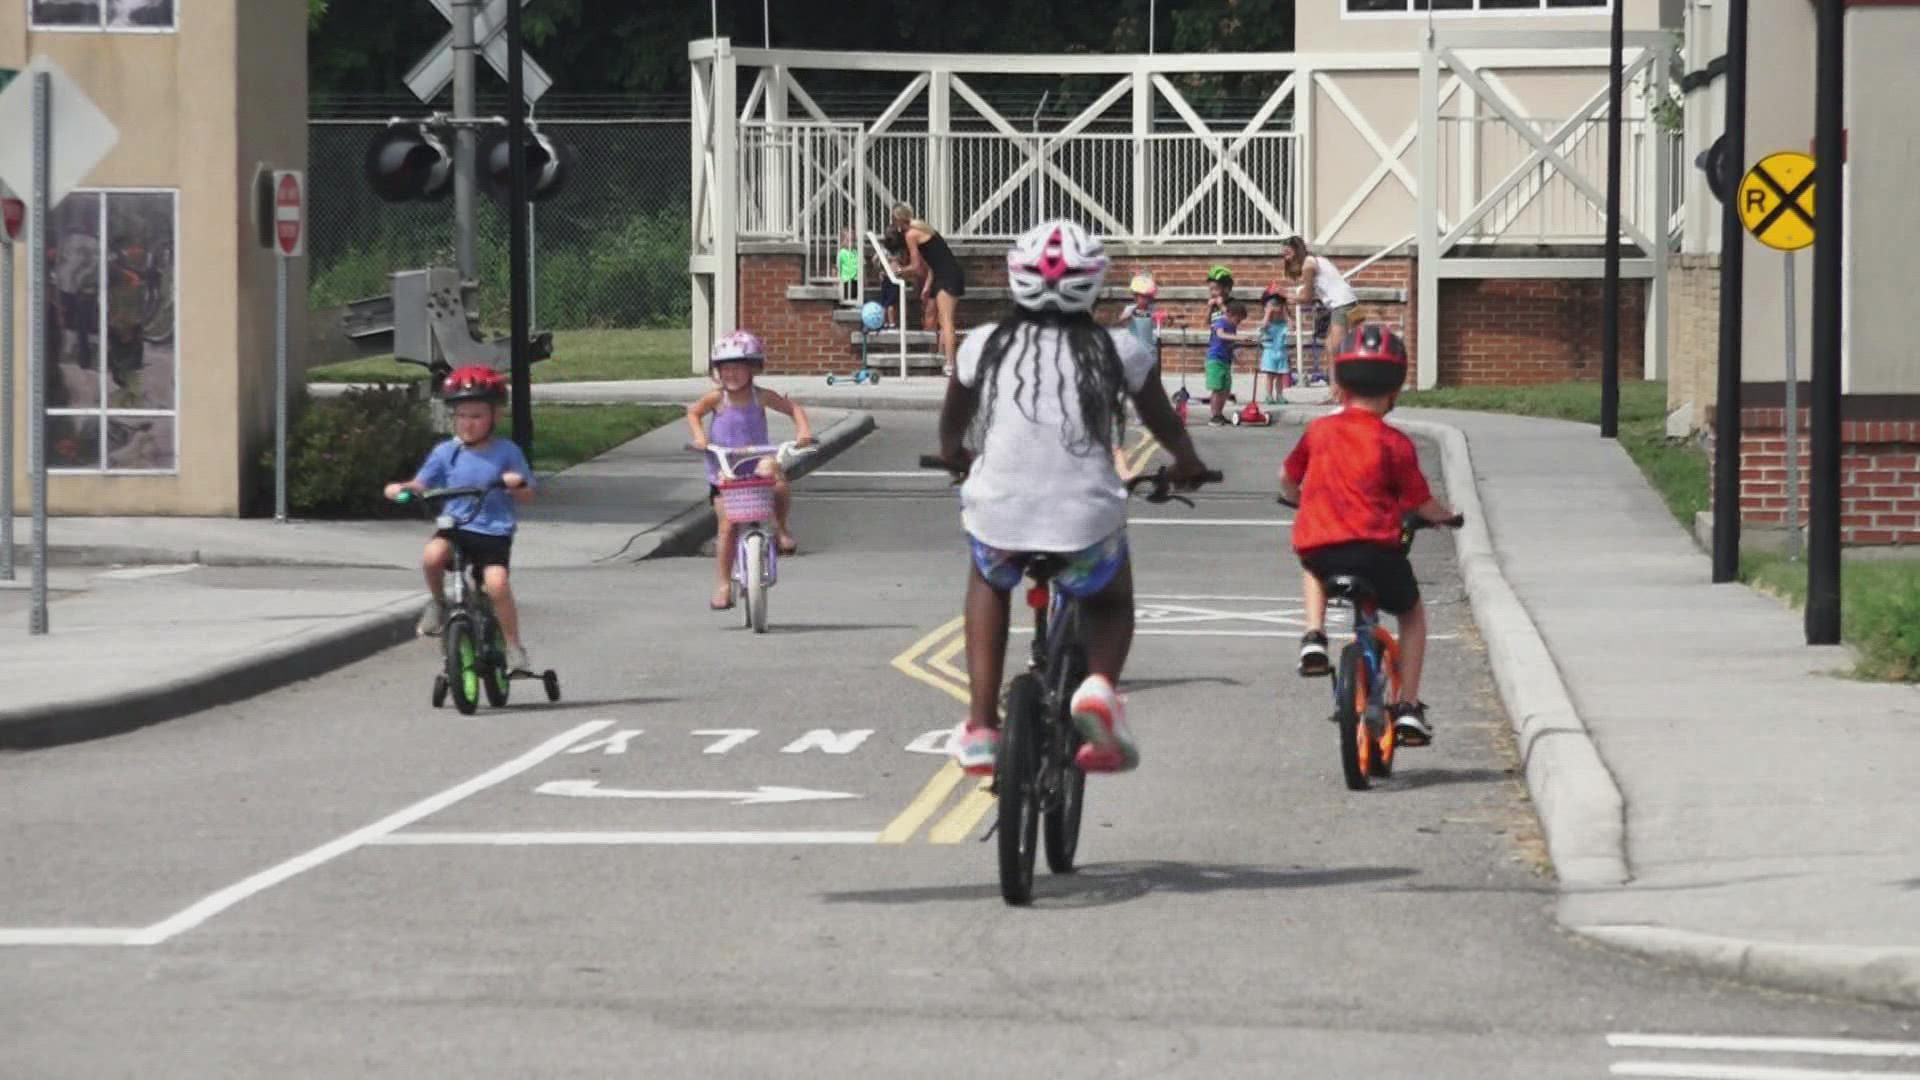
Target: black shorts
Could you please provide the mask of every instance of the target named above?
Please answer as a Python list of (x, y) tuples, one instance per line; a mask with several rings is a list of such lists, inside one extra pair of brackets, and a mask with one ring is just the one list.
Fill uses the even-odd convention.
[(1420, 602), (1419, 588), (1409, 558), (1398, 546), (1364, 542), (1353, 542), (1315, 549), (1300, 556), (1303, 567), (1323, 581), (1337, 575), (1350, 575), (1365, 578), (1373, 588), (1379, 609), (1395, 615), (1405, 614)]
[(510, 567), (510, 558), (513, 541), (512, 536), (499, 536), (460, 529), (436, 531), (436, 537), (447, 539), (458, 548), (467, 561), (470, 570), (477, 571), (491, 566)]

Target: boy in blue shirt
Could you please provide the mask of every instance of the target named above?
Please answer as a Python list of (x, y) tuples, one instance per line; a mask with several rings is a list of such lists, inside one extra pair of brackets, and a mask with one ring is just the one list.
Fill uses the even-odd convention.
[(1223, 415), (1232, 387), (1232, 358), (1239, 325), (1248, 317), (1245, 305), (1238, 301), (1227, 300), (1211, 320), (1209, 341), (1205, 364), (1206, 387), (1210, 392), (1211, 415), (1208, 423), (1213, 426), (1225, 426), (1231, 422)]
[(420, 492), (433, 488), (501, 485), (478, 501), (471, 496), (448, 501), (443, 512), (464, 523), (456, 528), (438, 531), (425, 547), (422, 566), (432, 600), (416, 627), (421, 635), (438, 636), (447, 616), (443, 581), (456, 545), (479, 572), (508, 645), (508, 662), (515, 674), (534, 670), (520, 639), (517, 611), (509, 580), (510, 555), (516, 526), (516, 503), (532, 497), (531, 468), (516, 442), (492, 438), (500, 403), (506, 398), (506, 381), (499, 373), (482, 366), (467, 366), (450, 373), (444, 385), (443, 399), (451, 408), (455, 435), (432, 449), (413, 480), (386, 485), (385, 494), (390, 501), (403, 490)]

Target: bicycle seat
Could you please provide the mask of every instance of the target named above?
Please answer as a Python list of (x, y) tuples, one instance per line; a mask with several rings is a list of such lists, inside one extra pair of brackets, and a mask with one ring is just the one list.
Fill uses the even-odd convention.
[(1369, 580), (1356, 575), (1342, 574), (1332, 576), (1326, 579), (1325, 586), (1329, 598), (1346, 600), (1352, 602), (1365, 602), (1375, 598), (1374, 588)]
[(1032, 557), (1026, 565), (1026, 573), (1035, 583), (1044, 585), (1053, 577), (1066, 569), (1066, 561), (1062, 556), (1051, 554), (1039, 554)]

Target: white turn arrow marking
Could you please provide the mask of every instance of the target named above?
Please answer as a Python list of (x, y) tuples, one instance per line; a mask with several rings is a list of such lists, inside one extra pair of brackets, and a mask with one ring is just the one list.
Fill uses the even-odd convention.
[(653, 790), (601, 788), (596, 780), (557, 780), (544, 783), (535, 788), (537, 793), (572, 797), (677, 800), (723, 800), (746, 805), (860, 798), (858, 794), (788, 787), (760, 785), (753, 791), (669, 790)]

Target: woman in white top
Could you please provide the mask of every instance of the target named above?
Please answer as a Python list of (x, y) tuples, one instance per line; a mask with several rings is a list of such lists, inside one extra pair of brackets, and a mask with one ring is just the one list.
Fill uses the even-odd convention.
[(1329, 324), (1326, 346), (1329, 355), (1333, 355), (1339, 348), (1348, 332), (1353, 310), (1357, 303), (1357, 296), (1331, 259), (1310, 253), (1303, 238), (1297, 236), (1287, 239), (1283, 260), (1285, 271), (1290, 278), (1301, 282), (1295, 290), (1295, 299), (1301, 303), (1316, 301), (1329, 310)]

